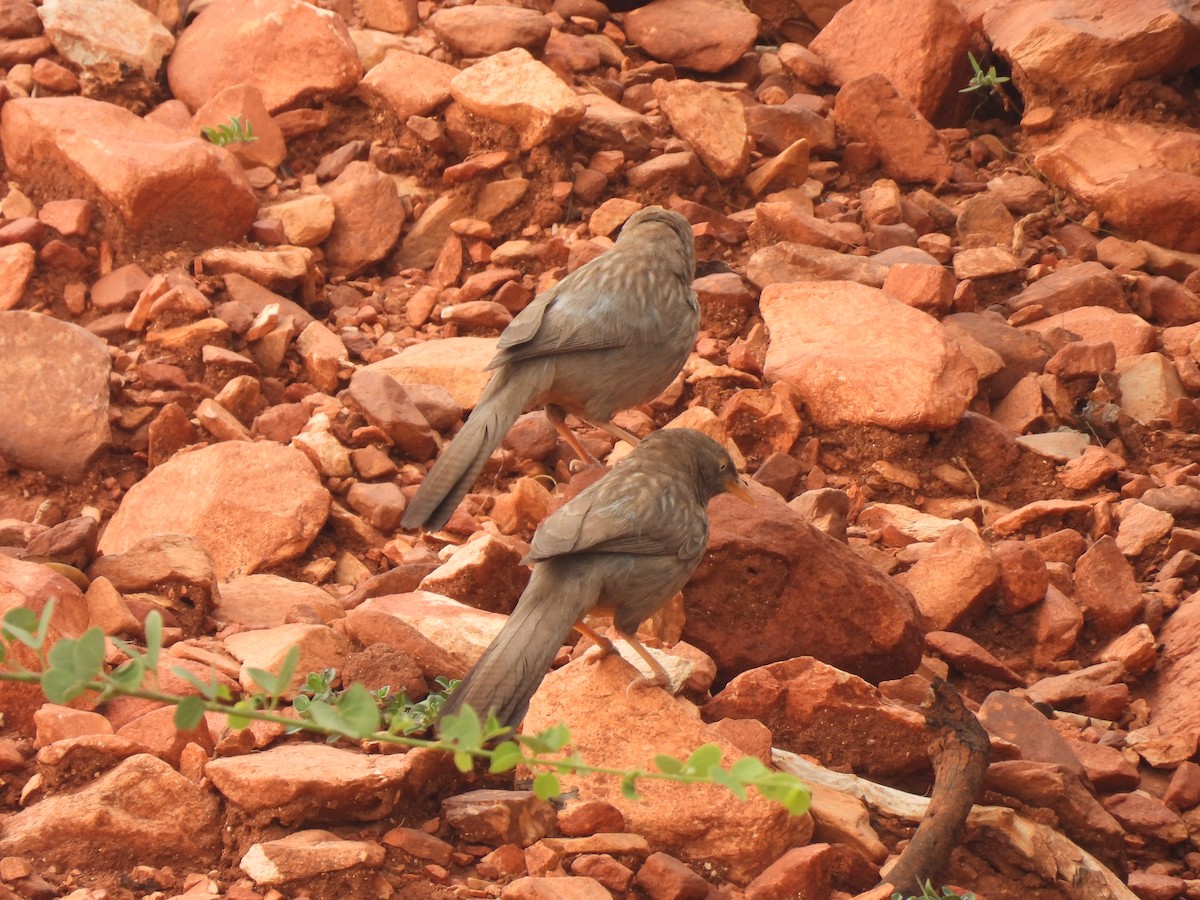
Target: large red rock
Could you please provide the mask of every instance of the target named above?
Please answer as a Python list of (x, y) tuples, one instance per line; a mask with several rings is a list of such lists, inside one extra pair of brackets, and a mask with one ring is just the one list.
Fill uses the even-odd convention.
[(155, 469), (128, 491), (100, 540), (101, 553), (124, 553), (145, 537), (167, 533), (195, 535), (211, 556), (214, 572), (221, 581), (290, 559), (305, 550), (317, 535), (328, 514), (330, 498), (312, 465), (301, 451), (269, 442), (228, 442), (177, 455)]
[(834, 118), (839, 127), (855, 140), (865, 142), (881, 161), (881, 166), (888, 175), (902, 182), (926, 182), (936, 184), (948, 178), (952, 169), (947, 143), (911, 101), (901, 94), (884, 74), (874, 73), (845, 82), (835, 99)]
[(194, 111), (222, 89), (241, 83), (258, 88), (268, 109), (273, 113), (290, 108), (301, 101), (319, 95), (337, 95), (351, 92), (363, 75), (362, 66), (347, 26), (339, 15), (299, 0), (218, 0), (203, 9), (180, 35), (166, 70), (172, 93)]
[[(1036, 152), (1035, 165), (1053, 182), (1096, 209), (1107, 223), (1137, 238), (1186, 252), (1200, 252), (1200, 230), (1194, 226), (1200, 215), (1200, 135), (1154, 125), (1118, 122), (1104, 119), (1080, 119), (1071, 123), (1051, 142)], [(1074, 67), (1072, 78), (1080, 77)]]
[[(971, 30), (952, 0), (914, 0), (901, 4), (888, 0), (854, 0), (841, 8), (811, 43), (809, 48), (823, 59), (828, 68), (830, 84), (839, 85), (872, 73), (882, 73), (929, 121), (946, 125), (962, 117), (976, 101), (963, 97), (960, 90), (972, 74), (966, 54), (971, 45)], [(872, 47), (871, 53), (863, 53), (863, 47)]]
[(112, 367), (106, 344), (83, 328), (35, 311), (0, 311), (0, 422), (0, 455), (13, 464), (73, 480), (80, 480), (91, 470), (93, 461), (111, 441), (109, 418), (109, 379)]
[(1014, 83), (1029, 108), (1055, 100), (1100, 107), (1112, 104), (1130, 83), (1181, 73), (1200, 63), (1200, 48), (1195, 11), (1171, 0), (1023, 0), (1019, 3), (988, 3), (982, 18), (982, 30), (994, 49), (1011, 63)]
[(881, 697), (874, 687), (861, 679), (809, 657), (799, 657), (742, 673), (702, 708), (706, 720), (753, 718), (763, 722), (772, 732), (774, 746), (814, 757), (827, 767), (850, 767), (857, 774), (876, 779), (901, 779), (929, 772), (928, 735), (923, 716)]
[(92, 198), (112, 237), (123, 237), (140, 252), (156, 246), (208, 247), (243, 238), (258, 213), (258, 202), (234, 155), (200, 138), (183, 137), (173, 129), (139, 117), (119, 106), (79, 97), (12, 100), (4, 105), (0, 121), (0, 140), (11, 175), (21, 180), (23, 188), (41, 199)]
[(758, 35), (760, 21), (759, 17), (740, 8), (704, 0), (656, 0), (626, 14), (623, 24), (629, 40), (639, 46), (651, 57), (684, 68), (709, 73), (718, 72), (732, 65), (752, 48)]
[(814, 528), (768, 488), (754, 486), (755, 507), (729, 497), (717, 497), (710, 505), (711, 538), (707, 555), (684, 590), (687, 618), (682, 636), (714, 657), (723, 680), (748, 669), (799, 656), (811, 656), (872, 681), (895, 678), (911, 673), (919, 662), (922, 646), (912, 596), (863, 561), (850, 548)]
[(874, 425), (905, 432), (950, 428), (957, 424), (977, 390), (977, 370), (936, 319), (878, 290), (861, 284), (837, 281), (769, 285), (762, 293), (759, 305), (771, 336), (764, 373), (768, 382), (784, 381), (795, 390), (813, 419), (825, 428), (849, 424)]
[[(686, 758), (699, 746), (713, 742), (721, 748), (724, 766), (747, 754), (714, 727), (701, 722), (694, 707), (657, 688), (630, 686), (638, 672), (614, 654), (598, 662), (580, 659), (549, 674), (533, 697), (523, 728), (531, 734), (561, 722), (570, 729), (572, 751), (591, 764), (628, 769), (649, 769), (658, 753)], [(781, 806), (750, 791), (747, 802), (737, 802), (724, 787), (713, 784), (686, 785), (654, 781), (638, 782), (639, 800), (623, 796), (619, 779), (565, 774), (559, 776), (564, 790), (577, 790), (580, 800), (604, 800), (622, 811), (630, 836), (642, 835), (652, 849), (668, 852), (685, 861), (701, 863), (714, 874), (737, 884), (747, 883), (788, 848), (806, 843), (812, 834), (812, 820), (807, 816), (791, 816)]]

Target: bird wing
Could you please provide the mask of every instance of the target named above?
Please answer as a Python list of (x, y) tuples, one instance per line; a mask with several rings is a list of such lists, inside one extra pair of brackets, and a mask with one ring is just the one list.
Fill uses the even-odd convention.
[(630, 329), (622, 316), (613, 313), (620, 308), (620, 298), (608, 298), (602, 295), (606, 282), (612, 284), (605, 271), (611, 267), (605, 254), (573, 272), (553, 287), (539, 295), (514, 318), (501, 335), (497, 344), (498, 352), (485, 369), (493, 369), (511, 362), (584, 350), (596, 350), (622, 346), (628, 343)]
[(570, 501), (546, 519), (535, 533), (527, 560), (532, 562), (573, 553), (614, 553), (692, 558), (702, 552), (707, 542), (708, 526), (704, 511), (695, 509), (695, 502), (676, 486), (649, 473), (627, 473), (628, 477), (619, 480), (603, 479)]

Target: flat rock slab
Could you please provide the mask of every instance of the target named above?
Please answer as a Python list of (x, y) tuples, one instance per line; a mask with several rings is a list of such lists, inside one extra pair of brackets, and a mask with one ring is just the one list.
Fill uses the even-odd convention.
[[(1056, 184), (1097, 209), (1105, 221), (1135, 237), (1185, 252), (1200, 252), (1200, 231), (1194, 225), (1200, 214), (1200, 178), (1194, 162), (1200, 153), (1200, 136), (1190, 132), (1168, 131), (1160, 126), (1082, 118), (1068, 125), (1056, 139), (1035, 154), (1035, 166)], [(1072, 68), (1072, 79), (1078, 78), (1078, 71)]]
[(299, 450), (268, 442), (227, 442), (172, 457), (128, 491), (100, 540), (101, 553), (125, 553), (141, 539), (162, 532), (194, 535), (210, 554), (218, 581), (245, 574), (292, 558), (304, 551), (324, 524), (331, 499), (307, 457)]
[(142, 118), (118, 106), (80, 97), (56, 97), (40, 99), (18, 99), (5, 104), (0, 119), (0, 136), (7, 165), (28, 191), (51, 198), (82, 197), (96, 200), (100, 214), (113, 231), (146, 246), (211, 246), (243, 238), (258, 212), (258, 202), (235, 156), (198, 137), (185, 137), (173, 129)]
[(112, 367), (105, 343), (81, 327), (39, 313), (24, 311), (0, 311), (0, 422), (0, 455), (11, 463), (69, 479), (81, 479), (98, 453), (112, 440), (109, 422), (109, 375)]
[(763, 291), (759, 305), (772, 339), (767, 351), (765, 375), (768, 382), (784, 381), (797, 392), (813, 419), (823, 427), (874, 425), (902, 432), (944, 429), (956, 425), (978, 388), (976, 369), (937, 320), (873, 288), (850, 282), (772, 284)]
[(328, 821), (331, 815), (372, 822), (389, 814), (394, 808), (444, 792), (455, 779), (455, 771), (450, 754), (417, 748), (403, 755), (370, 755), (317, 743), (304, 742), (274, 747), (261, 753), (214, 759), (205, 768), (205, 773), (228, 802), (259, 821), (275, 820), (292, 824), (304, 821)]

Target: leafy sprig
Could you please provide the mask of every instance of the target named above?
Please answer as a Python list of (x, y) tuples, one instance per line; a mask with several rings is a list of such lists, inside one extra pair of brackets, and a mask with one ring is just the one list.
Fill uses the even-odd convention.
[(259, 139), (254, 134), (250, 120), (246, 118), (243, 125), (243, 120), (235, 116), (231, 116), (229, 124), (201, 128), (202, 134), (212, 143), (218, 146), (225, 146), (231, 143), (249, 143)]
[[(439, 689), (418, 703), (384, 688), (371, 692), (359, 682), (337, 691), (335, 670), (309, 673), (287, 711), (281, 709), (299, 662), (299, 648), (290, 648), (276, 673), (252, 667), (245, 670), (259, 691), (235, 699), (230, 688), (214, 675), (208, 680), (176, 665), (169, 671), (195, 688), (196, 695), (171, 694), (158, 689), (158, 668), (162, 647), (162, 618), (154, 611), (145, 620), (145, 650), (115, 638), (110, 638), (127, 659), (110, 672), (105, 666), (105, 634), (94, 626), (76, 638), (61, 638), (44, 651), (55, 604), (51, 599), (39, 615), (21, 607), (9, 611), (0, 623), (0, 680), (38, 685), (51, 703), (64, 704), (90, 692), (100, 701), (122, 695), (173, 704), (175, 726), (184, 732), (198, 726), (207, 711), (225, 715), (231, 728), (246, 728), (252, 720), (280, 723), (293, 732), (305, 731), (336, 739), (365, 740), (437, 749), (451, 753), (457, 769), (467, 773), (482, 759), (491, 773), (506, 773), (521, 764), (534, 771), (533, 789), (543, 800), (561, 794), (560, 774), (605, 775), (619, 777), (623, 796), (638, 799), (637, 784), (643, 780), (722, 785), (743, 801), (751, 788), (798, 816), (808, 809), (811, 796), (800, 780), (790, 774), (773, 771), (755, 757), (744, 757), (725, 768), (720, 747), (711, 743), (698, 748), (685, 760), (662, 753), (653, 759), (653, 768), (629, 770), (589, 764), (570, 751), (570, 731), (560, 723), (537, 733), (513, 736), (493, 715), (483, 720), (467, 706), (460, 714), (442, 717), (437, 739), (416, 737), (433, 724), (455, 682), (437, 678)], [(21, 643), (36, 653), (41, 671), (32, 671), (17, 662), (10, 650)]]

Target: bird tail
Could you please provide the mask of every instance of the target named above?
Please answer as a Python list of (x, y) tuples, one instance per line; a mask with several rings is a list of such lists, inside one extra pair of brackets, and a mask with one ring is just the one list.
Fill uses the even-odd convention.
[(553, 658), (568, 636), (572, 627), (595, 602), (596, 592), (587, 575), (574, 566), (563, 566), (558, 560), (547, 560), (536, 565), (529, 584), (505, 625), (477, 662), (448, 698), (438, 718), (459, 713), (468, 705), (482, 718), (493, 713), (504, 727), (514, 730), (523, 720), (533, 695), (542, 681)]
[(412, 529), (424, 527), (428, 530), (438, 530), (443, 526), (474, 483), (489, 457), (499, 444), (509, 429), (537, 392), (536, 373), (527, 367), (515, 373), (502, 369), (493, 376), (479, 402), (467, 421), (431, 467), (408, 506), (401, 522), (402, 527)]

